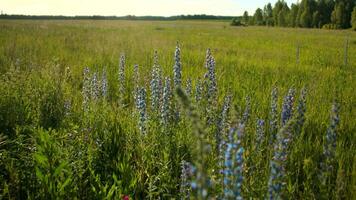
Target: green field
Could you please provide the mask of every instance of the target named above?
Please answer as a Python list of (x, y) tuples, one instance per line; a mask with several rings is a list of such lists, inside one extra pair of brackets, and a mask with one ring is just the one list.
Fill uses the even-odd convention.
[[(215, 21), (135, 21), (9, 20), (0, 20), (0, 199), (117, 199), (127, 195), (134, 199), (173, 199), (183, 198), (180, 164), (183, 160), (191, 163), (211, 180), (207, 187), (209, 198), (220, 198), (224, 193), (223, 175), (219, 171), (219, 155), (215, 149), (217, 145), (216, 137), (225, 96), (232, 95), (231, 109), (227, 115), (226, 126), (220, 135), (226, 139), (229, 127), (236, 127), (248, 105), (245, 97), (250, 97), (250, 110), (240, 145), (244, 147), (243, 180), (241, 193), (244, 198), (262, 199), (268, 197), (268, 182), (270, 175), (270, 162), (274, 149), (268, 138), (273, 138), (274, 133), (270, 130), (271, 90), (278, 87), (278, 112), (282, 111), (283, 100), (289, 88), (295, 88), (294, 116), (298, 116), (300, 91), (305, 87), (307, 91), (305, 121), (301, 131), (292, 130), (293, 139), (287, 150), (286, 170), (282, 182), (286, 183), (278, 194), (285, 199), (352, 199), (356, 194), (356, 94), (356, 32), (309, 29), (254, 27), (230, 27), (229, 22)], [(161, 112), (151, 108), (150, 83), (156, 49), (162, 74), (161, 79), (167, 76), (171, 78), (173, 97), (170, 102), (172, 119), (166, 127), (160, 123)], [(213, 103), (203, 99), (200, 103), (195, 101), (195, 88), (198, 79), (204, 81), (206, 53), (209, 47), (216, 62), (217, 98)], [(90, 67), (90, 76), (96, 71), (100, 80), (103, 72), (107, 72), (108, 88), (107, 97), (88, 102), (89, 111), (83, 111), (83, 88), (85, 84), (84, 67)], [(173, 72), (175, 49), (177, 42), (181, 50), (182, 76), (182, 89), (185, 90), (186, 80), (191, 79), (193, 84), (190, 107), (173, 89)], [(336, 129), (336, 140), (335, 155), (326, 162), (331, 168), (327, 174), (321, 165), (325, 160), (323, 150), (327, 144), (326, 134), (330, 123), (331, 108), (334, 103), (340, 107), (339, 114), (340, 121)], [(134, 101), (135, 86), (134, 64), (139, 64), (138, 86), (147, 89), (147, 109), (146, 134), (141, 133), (138, 124), (139, 114)], [(265, 137), (260, 148), (256, 147), (256, 119), (265, 119)], [(124, 85), (120, 84), (118, 71), (121, 57), (124, 53), (125, 57)], [(192, 190), (192, 199), (200, 199), (199, 192)], [(278, 118), (279, 134), (285, 132)], [(296, 127), (294, 118), (286, 126)], [(210, 151), (201, 149), (205, 144)], [(205, 123), (209, 117), (213, 123)], [(173, 118), (178, 111), (179, 118)], [(192, 174), (189, 179), (196, 180)], [(195, 111), (186, 111), (193, 107)]]

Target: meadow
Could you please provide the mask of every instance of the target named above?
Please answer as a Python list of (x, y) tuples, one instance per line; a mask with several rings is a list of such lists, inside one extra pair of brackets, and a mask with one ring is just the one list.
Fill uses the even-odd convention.
[(232, 27), (225, 21), (192, 21), (58, 20), (0, 20), (0, 199), (243, 199), (353, 199), (356, 195), (356, 94), (356, 32), (310, 29), (259, 27)]

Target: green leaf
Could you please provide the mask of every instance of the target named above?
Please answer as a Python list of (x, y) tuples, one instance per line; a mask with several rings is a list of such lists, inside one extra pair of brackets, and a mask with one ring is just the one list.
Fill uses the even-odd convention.
[(55, 170), (53, 176), (55, 177), (59, 175), (59, 173), (62, 173), (60, 172), (64, 169), (63, 168), (67, 166), (67, 162), (64, 162), (60, 164)]
[(60, 190), (61, 192), (65, 190), (64, 189), (72, 180), (70, 177), (68, 178), (67, 179), (61, 186)]
[(39, 180), (43, 180), (44, 179), (44, 175), (43, 174), (40, 170), (40, 169), (36, 167), (36, 175)]
[(43, 166), (46, 167), (48, 166), (48, 160), (44, 155), (40, 154), (36, 154), (34, 155), (36, 162), (37, 160), (38, 164)]
[(116, 188), (115, 184), (113, 184), (108, 193), (106, 197), (106, 199), (111, 199), (113, 195), (116, 190)]

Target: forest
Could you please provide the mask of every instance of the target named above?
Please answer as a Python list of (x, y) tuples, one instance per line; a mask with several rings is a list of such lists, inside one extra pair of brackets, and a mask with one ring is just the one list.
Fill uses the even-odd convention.
[(346, 29), (352, 27), (355, 31), (356, 27), (356, 0), (303, 0), (299, 3), (288, 5), (284, 0), (278, 0), (273, 7), (271, 3), (269, 3), (262, 8), (257, 8), (254, 14), (251, 17), (246, 10), (240, 20), (234, 18), (232, 25), (240, 23), (246, 25), (274, 26), (281, 27), (291, 27), (314, 28), (339, 29)]

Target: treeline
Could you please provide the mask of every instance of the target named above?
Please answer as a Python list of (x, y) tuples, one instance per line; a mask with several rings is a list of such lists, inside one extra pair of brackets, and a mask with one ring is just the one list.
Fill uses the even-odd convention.
[(249, 16), (249, 12), (245, 11), (240, 22), (237, 18), (233, 20), (233, 25), (238, 25), (238, 23), (246, 25), (277, 26), (280, 27), (292, 27), (315, 28), (342, 29), (346, 29), (352, 27), (356, 30), (356, 0), (303, 0), (299, 3), (295, 4), (294, 3), (289, 6), (284, 0), (279, 0), (272, 6), (270, 2), (262, 9), (258, 7), (253, 16)]
[(88, 16), (63, 16), (59, 15), (55, 16), (51, 15), (12, 15), (2, 14), (1, 16), (0, 14), (0, 19), (36, 19), (65, 20), (99, 20), (230, 20), (234, 17), (230, 16), (223, 16), (207, 15), (203, 14), (197, 15), (182, 15), (166, 17), (162, 16), (136, 16), (132, 15), (122, 16), (102, 16), (98, 15)]

